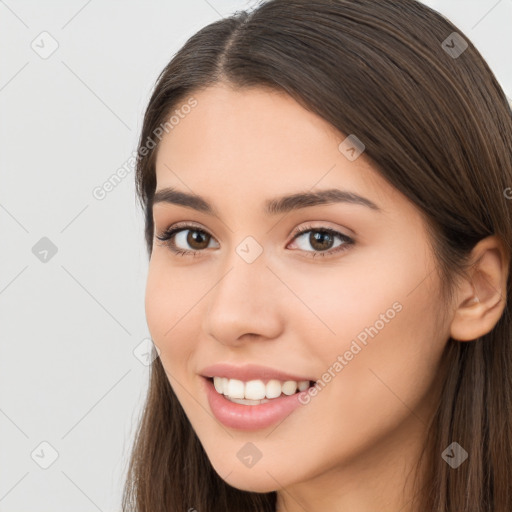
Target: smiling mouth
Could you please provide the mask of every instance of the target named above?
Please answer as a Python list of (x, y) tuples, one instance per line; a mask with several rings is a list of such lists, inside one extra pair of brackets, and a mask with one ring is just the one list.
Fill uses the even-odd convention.
[(306, 390), (315, 385), (315, 381), (281, 381), (274, 379), (270, 379), (264, 382), (263, 380), (254, 380), (245, 382), (237, 379), (230, 379), (219, 377), (204, 377), (212, 383), (217, 393), (232, 402), (245, 405), (260, 405), (285, 396), (290, 396)]

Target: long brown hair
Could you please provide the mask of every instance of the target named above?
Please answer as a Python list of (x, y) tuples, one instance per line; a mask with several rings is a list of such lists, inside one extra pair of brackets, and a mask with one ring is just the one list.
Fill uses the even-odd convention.
[[(506, 97), (495, 76), (470, 40), (442, 15), (415, 0), (270, 0), (252, 11), (242, 11), (202, 28), (177, 52), (159, 76), (144, 117), (136, 170), (137, 193), (145, 213), (145, 232), (148, 254), (152, 251), (153, 235), (152, 200), (156, 187), (155, 161), (158, 139), (173, 126), (165, 123), (171, 114), (198, 91), (221, 80), (235, 87), (266, 87), (285, 92), (345, 134), (355, 134), (366, 145), (365, 153), (374, 163), (379, 173), (416, 205), (425, 218), (443, 287), (441, 300), (451, 296), (456, 277), (466, 275), (469, 252), (480, 239), (495, 233), (510, 251), (512, 244), (512, 201), (505, 191), (512, 191), (512, 113)], [(505, 310), (491, 332), (469, 343), (448, 339), (443, 360), (447, 372), (422, 457), (428, 463), (428, 481), (417, 496), (423, 512), (508, 512), (512, 510), (512, 356), (511, 273), (509, 269)], [(274, 512), (277, 493), (249, 493), (231, 487), (215, 473), (169, 382), (159, 357), (151, 367), (149, 389), (131, 455), (123, 498), (123, 511), (163, 512), (196, 510), (200, 512)], [(468, 460), (454, 471), (440, 455), (454, 440), (470, 454)]]

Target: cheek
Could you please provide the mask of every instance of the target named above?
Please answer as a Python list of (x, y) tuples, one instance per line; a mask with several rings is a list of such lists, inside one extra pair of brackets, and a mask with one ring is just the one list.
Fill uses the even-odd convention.
[(290, 294), (288, 315), (293, 318), (298, 332), (309, 334), (303, 338), (313, 344), (314, 352), (330, 357), (349, 348), (351, 340), (359, 335), (364, 341), (365, 329), (377, 323), (379, 328), (387, 324), (382, 323), (381, 315), (385, 316), (384, 320), (393, 320), (398, 315), (397, 311), (409, 292), (423, 276), (416, 263), (407, 266), (402, 263), (398, 264), (392, 250), (386, 247), (381, 247), (378, 253), (373, 250), (361, 250), (345, 258), (335, 265), (318, 266), (308, 271), (293, 269), (280, 268), (280, 277), (293, 290), (295, 297)]
[[(149, 265), (145, 295), (145, 312), (147, 324), (153, 341), (161, 351), (161, 359), (166, 369), (172, 369), (174, 373), (184, 371), (183, 362), (188, 361), (193, 353), (197, 348), (194, 340), (200, 339), (199, 329), (201, 325), (201, 297), (207, 292), (206, 283), (204, 289), (190, 273), (180, 271), (172, 267), (166, 259), (165, 254), (154, 254)], [(180, 361), (180, 368), (175, 364)]]
[(350, 425), (358, 425), (359, 431), (356, 435), (350, 427), (345, 433), (347, 439), (355, 446), (362, 438), (368, 444), (376, 443), (392, 432), (401, 432), (404, 439), (412, 436), (416, 429), (425, 427), (429, 422), (437, 401), (436, 383), (441, 382), (438, 370), (445, 342), (443, 335), (436, 333), (432, 326), (435, 322), (434, 313), (428, 302), (428, 298), (420, 304), (414, 299), (402, 299), (402, 310), (380, 330), (368, 336), (366, 344), (359, 343), (361, 349), (336, 377), (337, 382), (332, 388), (331, 401), (339, 404), (338, 415), (340, 423), (346, 416), (346, 411), (350, 411)]
[[(402, 258), (398, 261), (390, 251), (387, 258), (384, 250), (377, 259), (373, 255), (365, 264), (363, 258), (359, 259), (360, 266), (352, 266), (351, 271), (317, 273), (313, 282), (297, 276), (293, 277), (295, 283), (294, 290), (307, 306), (300, 315), (296, 314), (298, 332), (305, 333), (303, 340), (307, 340), (312, 360), (317, 360), (320, 380), (325, 383), (317, 396), (325, 396), (318, 403), (336, 403), (339, 414), (339, 424), (346, 422), (346, 411), (350, 411), (352, 419), (359, 425), (366, 425), (368, 437), (378, 431), (380, 422), (386, 417), (390, 422), (403, 420), (414, 406), (424, 399), (435, 379), (448, 333), (437, 328), (441, 306), (433, 298), (437, 296), (438, 283), (433, 275), (427, 279), (428, 261), (419, 258), (424, 248), (420, 247), (415, 251), (416, 257)], [(319, 420), (318, 428), (324, 428)]]
[(154, 253), (149, 265), (145, 296), (145, 311), (148, 327), (154, 341), (163, 353), (167, 352), (170, 348), (177, 348), (175, 344), (170, 343), (178, 331), (187, 325), (187, 317), (181, 319), (185, 313), (186, 291), (178, 281), (176, 273), (171, 271), (170, 266), (166, 264), (162, 256)]
[[(161, 273), (163, 269), (155, 261), (154, 252), (149, 266), (145, 294), (145, 311), (147, 323), (153, 340), (160, 348), (166, 331), (173, 324), (167, 323), (174, 310), (172, 296), (168, 290), (167, 279)], [(168, 316), (163, 313), (166, 311), (170, 314)]]
[[(369, 298), (357, 312), (353, 307), (340, 313), (334, 328), (340, 332), (336, 342), (329, 345), (329, 350), (324, 348), (326, 370), (329, 366), (334, 377), (328, 374), (321, 380), (329, 381), (317, 395), (325, 394), (326, 402), (336, 404), (337, 424), (348, 428), (343, 434), (355, 447), (361, 439), (371, 440), (395, 429), (412, 414), (417, 415), (417, 420), (427, 423), (435, 395), (433, 391), (443, 350), (446, 344), (447, 334), (437, 330), (438, 305), (432, 299), (433, 295), (427, 287), (420, 287), (408, 295), (411, 288), (406, 287), (399, 293), (369, 293)], [(357, 434), (353, 428), (354, 424), (359, 426)], [(351, 412), (347, 423), (347, 411)]]

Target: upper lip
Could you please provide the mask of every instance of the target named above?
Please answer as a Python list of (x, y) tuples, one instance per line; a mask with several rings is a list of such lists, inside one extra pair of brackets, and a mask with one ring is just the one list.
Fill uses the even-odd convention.
[(242, 381), (259, 380), (266, 380), (275, 379), (281, 381), (314, 381), (315, 379), (308, 376), (300, 376), (288, 373), (272, 368), (254, 364), (246, 364), (238, 367), (228, 363), (219, 363), (204, 368), (199, 372), (202, 376), (211, 378), (217, 376), (232, 379), (237, 379)]

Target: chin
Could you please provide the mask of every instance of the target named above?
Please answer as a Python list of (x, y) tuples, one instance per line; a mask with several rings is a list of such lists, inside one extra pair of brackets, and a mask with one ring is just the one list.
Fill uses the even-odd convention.
[(261, 469), (258, 473), (254, 473), (255, 468), (249, 469), (249, 468), (245, 471), (239, 470), (231, 472), (227, 477), (222, 479), (230, 486), (242, 491), (260, 493), (267, 493), (275, 491), (282, 487), (282, 484), (279, 480), (279, 483), (265, 471)]

